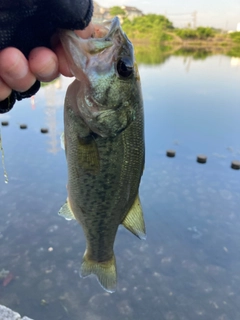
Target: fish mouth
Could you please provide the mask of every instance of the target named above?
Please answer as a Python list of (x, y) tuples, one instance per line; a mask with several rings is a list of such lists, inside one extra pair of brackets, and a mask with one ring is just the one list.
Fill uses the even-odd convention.
[[(85, 39), (82, 38), (73, 31), (69, 30), (59, 30), (59, 37), (70, 65), (71, 70), (75, 77), (79, 80), (87, 81), (87, 77), (86, 75), (88, 67), (91, 66), (90, 61), (93, 61), (92, 65), (95, 65), (96, 56), (101, 60), (103, 65), (109, 65), (109, 61), (116, 60), (119, 52), (119, 48), (122, 47), (124, 51), (127, 47), (132, 48), (131, 43), (122, 29), (120, 22), (118, 17), (114, 17), (112, 20), (99, 24), (93, 24), (95, 31), (95, 33), (93, 37)], [(111, 47), (113, 48), (109, 50), (104, 50)]]
[[(117, 16), (110, 20), (104, 21), (101, 26), (103, 28), (104, 28), (104, 32), (102, 28), (102, 30), (101, 37), (99, 37), (97, 36), (97, 32), (95, 32), (95, 38), (102, 39), (106, 41), (112, 41), (112, 40), (118, 32), (126, 41), (130, 42), (123, 30), (122, 30), (119, 18)], [(101, 25), (99, 25), (96, 25), (95, 29), (96, 27)]]
[(108, 30), (108, 32), (105, 36), (105, 38), (111, 38), (119, 28), (120, 30), (121, 28), (120, 22), (118, 17), (114, 17), (112, 20), (103, 22), (103, 24)]

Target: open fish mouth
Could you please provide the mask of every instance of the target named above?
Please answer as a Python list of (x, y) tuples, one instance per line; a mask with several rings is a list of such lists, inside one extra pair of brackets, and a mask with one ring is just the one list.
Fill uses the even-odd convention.
[[(84, 58), (89, 54), (95, 54), (101, 52), (105, 49), (114, 45), (115, 44), (128, 43), (131, 47), (131, 42), (123, 31), (118, 17), (114, 17), (112, 20), (103, 22), (102, 24), (93, 24), (94, 28), (94, 32), (93, 37), (86, 39), (82, 39), (78, 34), (73, 31), (69, 30), (59, 30), (59, 36), (66, 53), (68, 56), (68, 60), (70, 61), (72, 60), (69, 54), (74, 58), (74, 56), (82, 55), (80, 59), (83, 61), (80, 64), (83, 70), (85, 69), (83, 65), (86, 62)], [(77, 47), (77, 51), (73, 49)]]
[(109, 38), (115, 33), (117, 29), (121, 28), (119, 18), (117, 17), (115, 17), (111, 20), (106, 20), (101, 23), (102, 24), (97, 23), (93, 23), (94, 29), (94, 33), (93, 37), (96, 38)]
[(112, 20), (103, 22), (103, 26), (105, 26), (108, 30), (108, 32), (105, 37), (108, 38), (108, 37), (110, 38), (115, 33), (117, 29), (121, 28), (120, 22), (118, 17), (114, 17)]
[(94, 34), (93, 38), (97, 39), (101, 39), (107, 41), (111, 41), (111, 40), (115, 35), (118, 31), (126, 40), (130, 41), (129, 40), (123, 30), (122, 30), (120, 22), (118, 17), (115, 17), (111, 20), (102, 21), (104, 22), (101, 24), (93, 24), (94, 26)]

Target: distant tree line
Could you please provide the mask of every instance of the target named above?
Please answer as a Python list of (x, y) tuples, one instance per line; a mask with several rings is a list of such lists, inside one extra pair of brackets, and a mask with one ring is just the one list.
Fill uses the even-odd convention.
[(177, 28), (176, 33), (180, 38), (185, 39), (196, 39), (205, 40), (209, 38), (214, 37), (216, 33), (212, 28), (208, 27), (199, 27), (195, 29), (185, 28), (187, 29), (178, 29)]
[(116, 16), (120, 15), (125, 16), (126, 12), (125, 14), (125, 10), (118, 6), (114, 6), (110, 8), (110, 15), (115, 16)]
[(240, 43), (240, 32), (238, 31), (239, 32), (234, 32), (230, 33), (230, 35), (231, 39), (235, 42)]
[[(131, 39), (146, 39), (152, 41), (169, 41), (173, 40), (177, 36), (184, 40), (205, 40), (213, 37), (220, 32), (213, 28), (209, 27), (203, 27), (201, 26), (195, 29), (189, 28), (180, 29), (178, 28), (174, 28), (173, 24), (168, 18), (163, 15), (149, 14), (134, 18), (133, 20), (129, 20), (126, 16), (125, 10), (117, 6), (115, 6), (109, 9), (112, 16), (119, 15), (123, 20), (122, 27)], [(239, 32), (237, 36), (233, 33), (231, 36), (233, 40), (240, 38)]]
[(171, 40), (171, 36), (167, 32), (174, 30), (172, 22), (168, 20), (165, 16), (161, 15), (152, 14), (148, 14), (143, 16), (132, 19), (134, 20), (124, 19), (122, 26), (124, 30), (130, 38), (137, 39), (142, 39), (142, 38), (150, 40), (162, 41)]

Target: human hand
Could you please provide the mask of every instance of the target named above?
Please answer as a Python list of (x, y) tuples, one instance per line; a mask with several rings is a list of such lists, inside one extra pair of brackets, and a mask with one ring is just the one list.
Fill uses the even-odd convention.
[[(68, 77), (73, 76), (71, 72), (62, 47), (60, 41), (52, 50), (45, 47), (39, 47), (35, 48), (31, 51), (27, 60), (21, 51), (12, 47), (7, 48), (0, 51), (0, 101), (2, 101), (10, 95), (12, 90), (15, 90), (21, 92), (27, 91), (36, 81), (36, 80), (48, 82), (54, 80), (60, 73)], [(84, 38), (90, 37), (93, 33), (93, 25), (90, 23), (86, 29), (76, 31), (78, 35)]]

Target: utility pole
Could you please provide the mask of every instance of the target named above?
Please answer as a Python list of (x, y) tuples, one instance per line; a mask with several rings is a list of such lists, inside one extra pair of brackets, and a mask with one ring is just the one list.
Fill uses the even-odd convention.
[(193, 29), (196, 29), (197, 21), (197, 11), (195, 11), (192, 13), (193, 25)]

